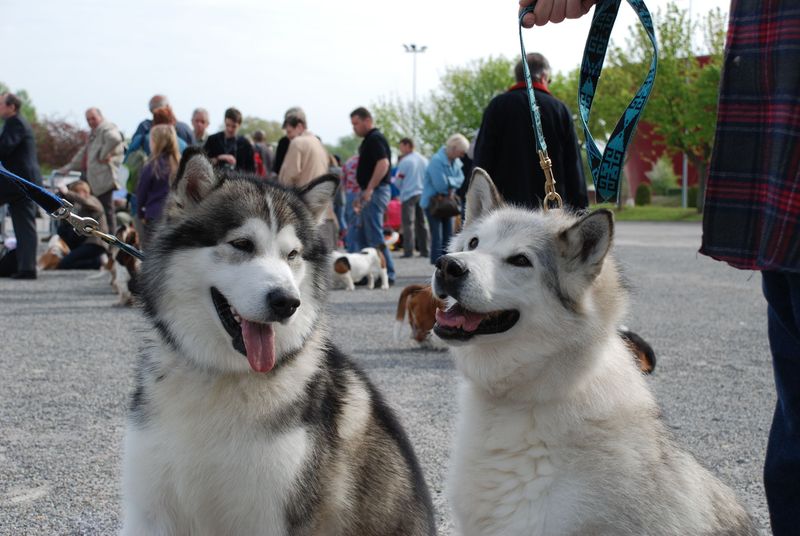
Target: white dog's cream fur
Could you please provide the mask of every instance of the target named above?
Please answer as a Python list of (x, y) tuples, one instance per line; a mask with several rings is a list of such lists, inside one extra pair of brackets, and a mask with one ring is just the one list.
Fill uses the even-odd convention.
[[(459, 416), (447, 487), (459, 532), (465, 536), (670, 535), (756, 535), (754, 526), (732, 492), (673, 442), (658, 415), (656, 402), (616, 330), (627, 301), (613, 260), (609, 257), (614, 223), (609, 212), (598, 211), (581, 219), (558, 210), (548, 214), (504, 207), (488, 176), (481, 169), (473, 177), (467, 203), (467, 226), (451, 243), (449, 255), (439, 261), (433, 283), (435, 293), (454, 307), (481, 314), (496, 311), (519, 311), (519, 320), (504, 332), (481, 335), (448, 332), (458, 370), (464, 378), (459, 390)], [(445, 326), (458, 326), (451, 317), (442, 317)], [(442, 336), (439, 323), (434, 329)]]

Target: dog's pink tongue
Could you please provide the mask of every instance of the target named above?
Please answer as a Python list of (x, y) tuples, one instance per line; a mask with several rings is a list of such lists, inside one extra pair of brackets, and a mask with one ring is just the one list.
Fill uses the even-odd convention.
[(248, 360), (251, 367), (254, 371), (261, 373), (269, 372), (274, 367), (275, 359), (274, 332), (271, 324), (264, 324), (252, 322), (242, 319), (241, 322), (242, 333)]
[(458, 328), (468, 332), (475, 331), (486, 315), (482, 313), (478, 313), (466, 310), (457, 304), (444, 311), (436, 309), (436, 320), (439, 325), (447, 327)]

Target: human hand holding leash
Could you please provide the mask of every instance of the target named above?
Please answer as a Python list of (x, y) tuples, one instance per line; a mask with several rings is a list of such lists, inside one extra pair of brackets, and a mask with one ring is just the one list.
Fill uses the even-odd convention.
[[(566, 19), (577, 19), (587, 13), (597, 0), (539, 0), (533, 12), (526, 15), (523, 19), (523, 27), (530, 28), (535, 25), (542, 26), (549, 22), (558, 23)], [(519, 0), (520, 11), (534, 3), (535, 0)]]
[(367, 188), (367, 189), (363, 191), (360, 198), (361, 204), (366, 204), (370, 202), (373, 194), (373, 190), (371, 188)]

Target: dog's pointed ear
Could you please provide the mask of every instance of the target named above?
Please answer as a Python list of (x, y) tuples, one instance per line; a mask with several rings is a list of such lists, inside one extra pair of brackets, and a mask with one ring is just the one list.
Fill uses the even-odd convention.
[(309, 209), (316, 221), (321, 222), (324, 217), (327, 207), (332, 203), (334, 193), (340, 181), (336, 175), (331, 174), (327, 174), (313, 180), (305, 186), (297, 190), (297, 193)]
[(210, 162), (201, 148), (197, 147), (190, 147), (185, 150), (181, 160), (176, 178), (172, 186), (173, 204), (178, 209), (187, 209), (196, 205), (210, 193), (221, 181), (216, 175)]
[(591, 281), (600, 273), (604, 260), (612, 244), (614, 226), (613, 213), (606, 209), (598, 209), (584, 216), (568, 228), (559, 233), (558, 238), (560, 252), (569, 270), (582, 270)]
[(486, 171), (477, 166), (472, 173), (466, 197), (466, 223), (471, 222), (487, 212), (504, 204), (502, 197), (495, 186), (492, 180)]

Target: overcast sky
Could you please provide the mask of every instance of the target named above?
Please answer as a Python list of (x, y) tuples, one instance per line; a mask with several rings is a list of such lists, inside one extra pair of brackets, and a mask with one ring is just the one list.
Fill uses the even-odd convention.
[[(350, 133), (349, 111), (385, 97), (412, 98), (412, 54), (404, 53), (404, 42), (428, 46), (426, 53), (417, 56), (417, 94), (423, 96), (435, 88), (446, 67), (461, 65), (478, 58), (495, 55), (519, 56), (515, 0), (464, 0), (457, 2), (439, 0), (390, 2), (378, 0), (315, 1), (301, 0), (137, 0), (125, 2), (93, 0), (0, 0), (0, 79), (13, 90), (27, 89), (40, 115), (58, 116), (83, 123), (84, 109), (96, 105), (130, 137), (139, 121), (148, 116), (147, 102), (154, 93), (166, 93), (179, 119), (189, 122), (191, 111), (199, 105), (210, 110), (212, 131), (222, 123), (224, 109), (235, 105), (245, 114), (279, 121), (288, 107), (300, 105), (306, 110), (310, 128), (329, 144)], [(525, 32), (527, 51), (545, 53), (555, 71), (567, 71), (579, 65), (591, 16)], [(696, 15), (718, 6), (727, 12), (728, 0), (676, 0), (678, 4)], [(628, 26), (638, 20), (625, 1), (613, 35), (621, 42)], [(667, 0), (647, 0), (651, 12), (666, 5)]]

